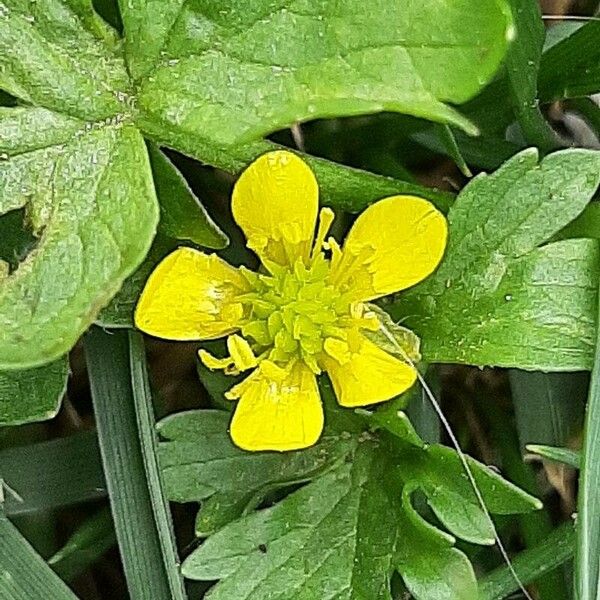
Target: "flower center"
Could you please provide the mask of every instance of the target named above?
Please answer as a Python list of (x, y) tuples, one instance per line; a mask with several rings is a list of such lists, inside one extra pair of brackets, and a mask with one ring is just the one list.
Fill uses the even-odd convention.
[[(240, 271), (250, 284), (251, 291), (235, 298), (243, 307), (244, 323), (241, 327), (241, 335), (230, 335), (227, 344), (230, 356), (222, 359), (214, 357), (204, 350), (199, 351), (202, 361), (210, 368), (223, 369), (231, 374), (254, 368), (261, 362), (261, 368), (270, 368), (272, 378), (280, 377), (299, 360), (303, 362), (316, 374), (322, 372), (321, 359), (325, 353), (343, 360), (356, 344), (357, 334), (360, 329), (377, 329), (379, 325), (375, 314), (365, 309), (365, 305), (352, 298), (351, 293), (342, 288), (332, 275), (332, 263), (339, 265), (340, 248), (331, 237), (326, 245), (325, 238), (335, 215), (325, 207), (321, 212), (314, 245), (309, 257), (302, 255), (293, 241), (285, 249), (284, 255), (298, 257), (293, 264), (284, 266), (262, 259), (268, 273), (256, 273), (242, 267)], [(331, 249), (332, 261), (326, 258), (322, 248)]]
[(242, 328), (242, 334), (254, 342), (259, 354), (268, 354), (268, 358), (277, 363), (287, 363), (300, 357), (314, 372), (319, 372), (319, 355), (323, 352), (325, 340), (330, 337), (343, 338), (348, 327), (355, 319), (352, 313), (357, 313), (350, 300), (329, 282), (330, 263), (320, 251), (313, 258), (308, 266), (299, 258), (292, 268), (269, 265), (270, 273), (266, 275), (248, 274), (255, 290), (240, 299), (249, 308), (249, 320)]

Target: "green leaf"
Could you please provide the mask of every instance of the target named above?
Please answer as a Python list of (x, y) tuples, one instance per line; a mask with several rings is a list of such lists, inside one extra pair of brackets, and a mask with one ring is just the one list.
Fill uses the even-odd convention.
[(163, 419), (159, 424), (159, 432), (165, 440), (160, 446), (160, 460), (167, 495), (171, 500), (179, 502), (203, 501), (197, 520), (197, 535), (207, 535), (229, 520), (236, 518), (249, 507), (254, 508), (267, 493), (296, 482), (306, 481), (328, 469), (341, 460), (354, 448), (355, 442), (347, 436), (325, 435), (316, 446), (304, 451), (280, 453), (248, 453), (234, 446), (227, 432), (230, 413), (217, 410), (199, 410), (179, 413)]
[(249, 515), (229, 525), (210, 538), (184, 562), (182, 569), (185, 577), (204, 580), (223, 579), (207, 596), (212, 600), (238, 599), (243, 600), (261, 600), (272, 596), (282, 600), (305, 600), (328, 597), (343, 599), (391, 599), (389, 585), (394, 547), (397, 534), (395, 518), (397, 501), (387, 492), (382, 457), (370, 444), (363, 444), (350, 464), (345, 463), (290, 496), (272, 508)]
[(538, 164), (536, 150), (529, 149), (512, 158), (493, 174), (476, 176), (461, 192), (448, 216), (450, 233), (446, 255), (436, 273), (424, 282), (402, 295), (391, 307), (391, 315), (421, 336), (423, 358), (428, 362), (456, 362), (480, 365), (514, 366), (519, 368), (545, 370), (578, 370), (591, 368), (595, 334), (595, 315), (598, 275), (598, 246), (593, 240), (566, 240), (537, 248), (581, 212), (597, 188), (600, 177), (600, 153), (586, 150), (569, 150), (551, 154)]
[(95, 2), (92, 0), (65, 0), (65, 2), (79, 18), (86, 29), (93, 33), (96, 37), (102, 40), (109, 46), (116, 47), (120, 41), (118, 35), (96, 11), (96, 7), (99, 11), (103, 5), (110, 4), (111, 0)]
[(545, 28), (541, 16), (540, 3), (529, 0), (509, 0), (515, 27), (516, 36), (507, 53), (506, 60), (506, 68), (511, 103), (514, 108), (519, 125), (527, 142), (538, 147), (544, 152), (555, 149), (559, 146), (558, 138), (546, 121), (540, 110), (537, 89), (538, 73), (545, 33)]
[(538, 455), (544, 459), (564, 464), (571, 467), (578, 469), (580, 466), (581, 457), (579, 452), (565, 448), (556, 447), (536, 444), (528, 444), (526, 447), (528, 451)]
[[(481, 544), (492, 544), (494, 540), (492, 525), (481, 508), (459, 457), (452, 449), (435, 444), (420, 448), (410, 445), (399, 449), (397, 463), (403, 465), (398, 467), (398, 475), (411, 490), (420, 489), (426, 496), (429, 504), (440, 520), (452, 533), (464, 540)], [(541, 503), (530, 495), (506, 481), (496, 473), (471, 458), (466, 458), (467, 462), (476, 482), (484, 497), (489, 511), (494, 514), (508, 514), (528, 512), (541, 507)]]
[(16, 528), (4, 515), (0, 514), (0, 567), (0, 573), (2, 573), (2, 584), (0, 588), (0, 600), (53, 600), (78, 600), (73, 593), (49, 567)]
[(7, 487), (3, 508), (8, 515), (14, 516), (43, 512), (77, 503), (97, 500), (106, 496), (106, 489), (95, 432), (88, 430), (66, 437), (24, 446), (11, 447), (0, 452), (0, 473)]
[[(510, 16), (503, 3), (491, 0), (454, 0), (416, 6), (391, 3), (368, 5), (357, 0), (272, 2), (267, 1), (182, 4), (179, 0), (161, 1), (159, 18), (156, 5), (138, 1), (123, 5), (127, 61), (138, 84), (138, 105), (144, 122), (159, 122), (188, 136), (201, 136), (222, 145), (248, 141), (303, 120), (392, 110), (453, 124), (474, 134), (476, 128), (444, 102), (461, 103), (475, 95), (497, 70), (506, 50), (510, 29)], [(444, 22), (444, 28), (431, 29), (431, 22)]]
[(22, 371), (0, 371), (0, 425), (16, 425), (49, 419), (55, 416), (58, 411), (66, 389), (69, 372), (69, 363), (67, 357), (63, 357), (52, 363), (35, 368)]
[(159, 229), (166, 236), (174, 239), (190, 241), (204, 247), (216, 249), (224, 249), (228, 243), (228, 238), (213, 221), (171, 161), (154, 144), (149, 144), (148, 149), (158, 198), (161, 210)]
[(595, 239), (600, 239), (600, 202), (594, 201), (588, 204), (583, 212), (574, 220), (565, 227), (557, 234), (556, 239), (590, 238)]
[(465, 555), (453, 546), (454, 540), (425, 522), (411, 506), (409, 494), (403, 493), (403, 510), (400, 514), (398, 540), (395, 559), (406, 586), (417, 600), (427, 600), (433, 598), (437, 600), (471, 600), (478, 597), (477, 584), (473, 568)]
[[(96, 121), (112, 118), (119, 114), (129, 113), (130, 82), (123, 59), (112, 51), (106, 44), (106, 38), (97, 39), (97, 17), (90, 20), (91, 8), (82, 1), (45, 0), (41, 2), (24, 2), (20, 0), (5, 0), (0, 11), (0, 88), (29, 103), (47, 108), (66, 115), (87, 120)], [(95, 31), (91, 31), (85, 26), (91, 26)]]
[(98, 436), (115, 529), (131, 600), (186, 600), (186, 595), (179, 571), (170, 515), (162, 490), (157, 464), (153, 409), (146, 372), (143, 342), (140, 335), (133, 332), (120, 331), (106, 332), (94, 327), (84, 340)]
[[(35, 91), (32, 98), (36, 103), (63, 114), (61, 118), (68, 121), (68, 116), (86, 118), (88, 127), (109, 121), (122, 122), (131, 118), (133, 99), (122, 62), (116, 50), (99, 47), (97, 27), (89, 22), (89, 3), (84, 0), (67, 0), (72, 10), (58, 0), (45, 0), (27, 5), (35, 14), (28, 12), (21, 0), (11, 0), (11, 6), (19, 4), (20, 10), (3, 11), (3, 27), (10, 28), (12, 39), (18, 36), (23, 19), (23, 14), (33, 37), (37, 40), (41, 56), (32, 56), (31, 48), (20, 41), (11, 45), (10, 52), (1, 58), (16, 72), (27, 64), (26, 80), (21, 87), (15, 83), (14, 94), (27, 101), (29, 86)], [(452, 199), (451, 194), (424, 186), (374, 175), (311, 157), (306, 157), (317, 173), (324, 202), (353, 212), (362, 209), (376, 198), (399, 193), (415, 194), (430, 199), (438, 205), (447, 208)], [(189, 135), (176, 128), (152, 121), (143, 120), (144, 132), (160, 144), (178, 149), (208, 164), (237, 173), (258, 156), (276, 146), (272, 143), (262, 142), (225, 149), (196, 133)], [(144, 53), (148, 49), (152, 51), (153, 44), (170, 28), (169, 9), (174, 19), (180, 7), (178, 3), (160, 2), (163, 19), (157, 19), (154, 7), (133, 0), (122, 7), (130, 21), (125, 44), (137, 47), (136, 52)], [(98, 63), (95, 68), (105, 67), (115, 75), (114, 87), (110, 88), (111, 82), (86, 70), (79, 63), (85, 56), (84, 48), (79, 53), (79, 41), (83, 47), (89, 42), (99, 53), (91, 62)], [(36, 129), (46, 129), (38, 122), (28, 135), (14, 130), (17, 140), (21, 135), (37, 140)], [(57, 69), (46, 86), (48, 62), (53, 60)], [(7, 132), (0, 123), (0, 142)], [(10, 87), (10, 81), (0, 80), (0, 87)], [(86, 75), (83, 87), (79, 88), (82, 73)], [(99, 84), (99, 89), (88, 90), (95, 82)], [(3, 157), (3, 151), (0, 147), (0, 161)], [(45, 82), (38, 88), (36, 82)], [(77, 109), (81, 101), (83, 110)], [(107, 36), (99, 35), (105, 42)], [(143, 122), (138, 117), (138, 126)], [(153, 28), (160, 30), (157, 35)]]
[(36, 107), (0, 107), (0, 144), (1, 158), (5, 160), (12, 156), (67, 143), (75, 136), (83, 134), (85, 130), (85, 122), (44, 108)]
[[(441, 522), (464, 539), (482, 543), (494, 543), (491, 523), (479, 505), (459, 457), (451, 449), (436, 445), (426, 447), (400, 412), (398, 426), (391, 423), (391, 415), (385, 415), (385, 425), (397, 436), (342, 432), (337, 439), (327, 435), (312, 449), (281, 455), (270, 453), (247, 453), (233, 447), (226, 437), (227, 412), (201, 410), (166, 418), (160, 424), (161, 435), (175, 439), (161, 445), (161, 463), (171, 498), (181, 501), (209, 498), (206, 503), (211, 527), (199, 528), (200, 536), (218, 530), (183, 563), (184, 576), (202, 580), (223, 579), (208, 596), (213, 600), (232, 597), (259, 600), (276, 591), (278, 600), (330, 597), (355, 599), (389, 598), (389, 579), (394, 569), (398, 569), (416, 598), (426, 600), (434, 597), (471, 600), (475, 584), (473, 570), (465, 556), (453, 547), (454, 539), (421, 519), (410, 503), (410, 496), (417, 490), (424, 494)], [(492, 513), (504, 514), (527, 512), (539, 507), (540, 503), (471, 458), (468, 463)], [(266, 495), (254, 492), (261, 487), (272, 491), (294, 476), (290, 464), (296, 465), (295, 482), (313, 480), (271, 508), (248, 514)], [(338, 452), (335, 460), (327, 459), (327, 443)], [(383, 426), (378, 411), (370, 417), (374, 426)], [(315, 457), (323, 457), (315, 470)], [(217, 507), (210, 502), (220, 496)]]
[(560, 99), (587, 96), (600, 91), (600, 48), (597, 42), (600, 34), (600, 22), (591, 19), (588, 23), (576, 29), (572, 28), (566, 36), (546, 50), (541, 61), (538, 84), (539, 94), (544, 101), (549, 102)]
[[(36, 246), (11, 274), (0, 275), (0, 369), (32, 367), (51, 361), (68, 351), (146, 255), (155, 232), (158, 212), (145, 145), (138, 131), (130, 125), (122, 124), (93, 127), (82, 124), (77, 134), (72, 135), (72, 120), (35, 109), (29, 117), (20, 109), (5, 109), (2, 114), (4, 126), (23, 130), (29, 119), (46, 122), (45, 141), (50, 144), (41, 148), (38, 140), (32, 139), (33, 145), (16, 144), (17, 135), (8, 138), (8, 146), (0, 141), (0, 150), (10, 156), (0, 164), (0, 178), (4, 182), (0, 192), (0, 214), (23, 206), (38, 242)], [(65, 123), (70, 137), (66, 140)]]

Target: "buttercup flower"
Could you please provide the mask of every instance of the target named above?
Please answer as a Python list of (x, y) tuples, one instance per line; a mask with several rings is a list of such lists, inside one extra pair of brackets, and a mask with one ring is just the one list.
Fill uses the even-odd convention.
[(259, 257), (264, 268), (259, 274), (242, 267), (235, 269), (217, 256), (182, 246), (162, 260), (150, 277), (138, 303), (135, 319), (138, 328), (152, 335), (171, 340), (208, 340), (226, 336), (229, 357), (220, 359), (201, 349), (200, 358), (207, 367), (235, 374), (250, 372), (244, 380), (227, 392), (226, 398), (239, 400), (229, 429), (235, 445), (248, 450), (294, 450), (315, 444), (322, 432), (324, 417), (315, 375), (327, 371), (340, 406), (357, 407), (386, 401), (409, 389), (417, 379), (413, 364), (391, 355), (371, 339), (380, 326), (378, 314), (367, 302), (407, 288), (426, 278), (437, 266), (443, 254), (447, 236), (446, 220), (428, 201), (412, 196), (390, 196), (370, 206), (357, 218), (341, 248), (333, 238), (326, 239), (335, 214), (328, 207), (321, 210), (318, 221), (318, 186), (312, 171), (298, 156), (283, 150), (262, 155), (243, 172), (233, 190), (232, 207), (234, 218), (248, 239), (248, 245)]

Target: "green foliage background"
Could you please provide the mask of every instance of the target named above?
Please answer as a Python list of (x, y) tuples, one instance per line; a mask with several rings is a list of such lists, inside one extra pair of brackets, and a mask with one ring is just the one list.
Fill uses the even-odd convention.
[[(600, 180), (600, 152), (581, 143), (581, 127), (598, 141), (600, 110), (591, 96), (600, 92), (600, 21), (591, 19), (545, 27), (537, 0), (433, 0), (428, 3), (334, 0), (122, 0), (1, 0), (0, 17), (0, 480), (4, 480), (0, 534), (0, 599), (66, 599), (81, 598), (303, 600), (330, 598), (361, 600), (412, 597), (423, 600), (498, 599), (523, 592), (493, 546), (496, 528), (513, 554), (517, 576), (542, 599), (600, 599), (600, 476), (597, 321), (600, 221), (595, 197)], [(327, 401), (327, 430), (315, 448), (287, 454), (247, 454), (232, 446), (227, 434), (230, 405), (223, 402), (224, 381), (212, 374), (189, 361), (196, 348), (174, 349), (151, 342), (149, 360), (141, 337), (132, 330), (132, 311), (147, 276), (164, 255), (181, 243), (219, 251), (234, 263), (253, 262), (227, 209), (231, 180), (254, 158), (278, 145), (295, 146), (317, 175), (322, 201), (341, 214), (336, 235), (341, 238), (357, 212), (386, 195), (405, 193), (426, 197), (448, 215), (451, 237), (444, 261), (431, 278), (383, 304), (393, 336), (395, 319), (422, 338), (423, 370), (448, 411), (461, 443), (482, 461), (467, 458), (494, 522), (479, 504), (458, 453), (448, 447), (427, 398), (418, 389), (371, 412), (336, 409), (326, 380), (320, 384)], [(93, 571), (116, 542), (124, 575), (98, 585)], [(521, 458), (530, 443), (545, 460), (545, 479)], [(475, 372), (456, 365), (508, 368), (472, 385)], [(578, 501), (563, 466), (581, 467)], [(573, 7), (593, 16), (597, 2), (581, 2)], [(435, 173), (438, 166), (450, 174), (451, 186)], [(584, 118), (578, 129), (569, 130), (572, 115)], [(576, 529), (567, 517), (580, 503)], [(481, 463), (499, 463), (503, 477)], [(154, 388), (148, 382), (147, 363), (154, 371)], [(574, 553), (573, 587), (567, 566)], [(592, 371), (584, 429), (588, 375)], [(581, 456), (564, 446), (582, 446)]]

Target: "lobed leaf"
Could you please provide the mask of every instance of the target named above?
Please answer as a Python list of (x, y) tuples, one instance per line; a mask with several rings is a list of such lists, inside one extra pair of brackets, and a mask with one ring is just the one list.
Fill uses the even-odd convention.
[[(0, 277), (0, 369), (32, 367), (50, 361), (67, 352), (138, 265), (147, 252), (155, 232), (158, 212), (145, 145), (137, 129), (127, 123), (97, 127), (86, 126), (68, 141), (35, 149), (20, 147), (15, 155), (0, 163), (0, 178), (4, 182), (0, 192), (0, 214), (24, 207), (38, 243), (13, 272)], [(21, 123), (25, 122), (22, 112), (5, 114)], [(49, 127), (49, 135), (54, 143), (59, 133), (56, 128)]]
[[(475, 128), (445, 102), (460, 103), (469, 99), (492, 77), (505, 53), (510, 33), (510, 15), (504, 3), (491, 0), (437, 0), (424, 5), (398, 4), (380, 1), (367, 5), (356, 0), (310, 2), (305, 0), (254, 1), (241, 4), (229, 1), (216, 6), (207, 2), (187, 3), (171, 0), (158, 3), (134, 1), (124, 6), (123, 17), (126, 35), (126, 57), (139, 89), (138, 103), (144, 124), (160, 123), (182, 136), (200, 136), (221, 145), (244, 143), (299, 121), (323, 117), (350, 115), (393, 110), (441, 122), (453, 123), (474, 134)], [(444, 23), (443, 28), (430, 28), (432, 22)]]
[(324, 436), (315, 447), (303, 451), (280, 453), (247, 453), (233, 445), (227, 432), (230, 416), (228, 412), (216, 410), (200, 410), (179, 413), (164, 419), (158, 425), (160, 435), (167, 440), (160, 444), (160, 459), (166, 493), (170, 499), (179, 502), (204, 501), (198, 515), (197, 526), (199, 534), (211, 533), (216, 527), (213, 522), (221, 523), (229, 515), (235, 519), (249, 506), (254, 507), (269, 492), (296, 482), (306, 481), (331, 467), (345, 457), (355, 445), (355, 441), (341, 436)]
[(69, 372), (69, 362), (67, 357), (62, 357), (52, 363), (31, 369), (20, 371), (0, 371), (0, 425), (16, 425), (49, 419), (56, 415), (60, 407), (66, 389)]
[(425, 522), (411, 506), (409, 494), (403, 493), (403, 510), (399, 515), (399, 532), (395, 558), (395, 563), (413, 597), (419, 600), (427, 600), (431, 598), (438, 600), (471, 600), (478, 597), (475, 575), (471, 564), (465, 555), (453, 546), (454, 540)]
[[(450, 237), (446, 255), (436, 273), (423, 283), (403, 295), (392, 305), (391, 312), (395, 318), (406, 317), (406, 324), (421, 337), (423, 358), (430, 362), (458, 362), (481, 365), (513, 366), (528, 369), (551, 370), (576, 370), (590, 368), (594, 346), (598, 269), (598, 246), (593, 240), (568, 240), (538, 247), (583, 211), (596, 189), (600, 178), (600, 153), (586, 150), (568, 150), (551, 154), (538, 164), (536, 151), (531, 149), (518, 154), (491, 175), (479, 175), (463, 189), (449, 214)], [(511, 322), (510, 331), (504, 325)]]
[[(44, 0), (40, 2), (30, 2), (26, 0), (5, 0), (0, 7), (0, 87), (23, 101), (74, 117), (94, 121), (102, 120), (130, 112), (131, 87), (124, 61), (106, 42), (106, 37), (98, 38), (98, 22), (91, 10), (83, 1)], [(92, 26), (93, 32), (84, 25)]]
[[(173, 500), (186, 501), (206, 498), (206, 519), (199, 518), (198, 536), (213, 535), (183, 563), (185, 577), (203, 580), (221, 580), (208, 596), (212, 600), (235, 597), (258, 600), (273, 595), (279, 600), (306, 599), (326, 597), (344, 599), (390, 598), (389, 580), (396, 568), (417, 600), (433, 598), (472, 599), (476, 585), (473, 569), (464, 554), (452, 547), (455, 539), (423, 520), (409, 502), (414, 491), (422, 492), (442, 523), (465, 540), (488, 544), (494, 541), (491, 522), (480, 506), (458, 456), (452, 450), (438, 445), (426, 446), (400, 412), (397, 426), (390, 422), (392, 415), (385, 415), (385, 425), (374, 412), (373, 424), (386, 427), (398, 437), (355, 432), (325, 437), (312, 449), (282, 455), (245, 453), (231, 445), (224, 431), (230, 416), (222, 411), (201, 410), (168, 417), (160, 423), (161, 435), (172, 439), (161, 444), (161, 461), (168, 494)], [(527, 512), (539, 507), (539, 502), (471, 458), (468, 463), (492, 513), (504, 514)], [(241, 516), (258, 505), (256, 490), (282, 487), (283, 480), (294, 481), (312, 481), (270, 508)], [(304, 464), (314, 460), (316, 454), (328, 461), (308, 470)], [(326, 447), (335, 440), (336, 455)]]
[(229, 525), (210, 538), (184, 562), (182, 569), (185, 577), (204, 580), (223, 579), (206, 597), (212, 600), (235, 598), (261, 600), (269, 596), (281, 600), (308, 600), (316, 597), (344, 599), (374, 598), (391, 599), (389, 588), (393, 550), (397, 533), (393, 517), (395, 501), (386, 492), (381, 465), (369, 443), (359, 448), (353, 462), (344, 464), (291, 495), (273, 507), (247, 516)]

